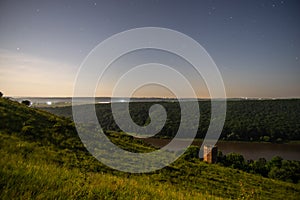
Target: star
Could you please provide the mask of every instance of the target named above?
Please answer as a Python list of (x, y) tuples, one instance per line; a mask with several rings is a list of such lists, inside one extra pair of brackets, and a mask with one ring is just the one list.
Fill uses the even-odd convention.
[(18, 47), (15, 49), (18, 51), (21, 49)]

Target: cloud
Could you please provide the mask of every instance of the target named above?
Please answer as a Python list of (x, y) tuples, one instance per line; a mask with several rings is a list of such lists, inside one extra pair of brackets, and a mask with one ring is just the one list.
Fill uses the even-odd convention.
[(6, 96), (71, 96), (73, 89), (73, 83), (75, 79), (76, 73), (76, 67), (71, 65), (29, 55), (16, 52), (11, 52), (6, 50), (0, 49), (0, 88)]

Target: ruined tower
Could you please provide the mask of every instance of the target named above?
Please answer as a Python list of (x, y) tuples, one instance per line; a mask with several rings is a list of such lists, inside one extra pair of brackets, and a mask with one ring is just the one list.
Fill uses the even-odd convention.
[(204, 154), (203, 157), (204, 161), (208, 162), (209, 163), (216, 163), (217, 161), (217, 155), (218, 151), (217, 146), (211, 146), (205, 145), (204, 148), (204, 152), (203, 150)]

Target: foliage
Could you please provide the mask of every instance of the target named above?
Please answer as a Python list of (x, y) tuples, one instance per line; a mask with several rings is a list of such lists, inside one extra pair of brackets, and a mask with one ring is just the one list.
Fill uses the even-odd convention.
[(32, 103), (28, 100), (22, 100), (21, 103), (25, 105), (30, 106), (31, 104)]
[(243, 156), (235, 153), (231, 153), (226, 155), (221, 155), (223, 154), (219, 152), (218, 161), (222, 166), (229, 166), (233, 168), (243, 170), (243, 171), (261, 175), (267, 177), (275, 179), (294, 183), (298, 183), (300, 180), (300, 161), (283, 160), (281, 157), (276, 156), (269, 161), (263, 158), (255, 161), (251, 160), (247, 161), (244, 160)]
[[(251, 141), (274, 142), (280, 143), (292, 140), (300, 140), (300, 99), (291, 99), (289, 100), (232, 100), (227, 102), (227, 109), (226, 118), (223, 130), (219, 139), (226, 140)], [(180, 107), (177, 101), (172, 102), (134, 102), (130, 103), (130, 114), (134, 122), (139, 125), (146, 125), (150, 121), (148, 114), (149, 108), (154, 104), (160, 103), (166, 109), (167, 115), (166, 123), (162, 130), (155, 137), (168, 137), (172, 138), (176, 134), (180, 124)], [(113, 118), (110, 104), (96, 104), (96, 112), (100, 123), (104, 130), (109, 130), (120, 131), (120, 130)], [(199, 126), (197, 136), (199, 138), (204, 138), (210, 121), (210, 101), (199, 101), (200, 117)], [(42, 108), (48, 111), (61, 116), (72, 118), (72, 110), (70, 106), (66, 107)], [(86, 112), (86, 105), (77, 106), (83, 113)], [(121, 116), (125, 111), (120, 109)], [(185, 126), (184, 121), (182, 126)]]

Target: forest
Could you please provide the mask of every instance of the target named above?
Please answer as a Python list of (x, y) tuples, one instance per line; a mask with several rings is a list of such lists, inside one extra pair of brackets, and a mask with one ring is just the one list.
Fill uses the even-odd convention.
[[(238, 141), (255, 141), (281, 143), (296, 140), (300, 140), (300, 99), (282, 99), (280, 100), (231, 100), (227, 101), (226, 119), (224, 125), (220, 138), (221, 140)], [(155, 137), (166, 137), (171, 138), (176, 135), (180, 122), (180, 106), (178, 101), (167, 102), (166, 100), (161, 102), (133, 102), (129, 104), (130, 115), (135, 123), (141, 126), (146, 125), (151, 121), (148, 113), (151, 106), (158, 103), (165, 108), (167, 115), (166, 123), (162, 129)], [(95, 104), (96, 111), (101, 127), (105, 130), (121, 131), (113, 118), (110, 104)], [(200, 112), (200, 117), (197, 138), (204, 138), (210, 122), (211, 113), (210, 102), (209, 100), (198, 101)], [(47, 107), (41, 108), (52, 113), (72, 119), (72, 109), (70, 105), (65, 107)], [(79, 108), (83, 114), (86, 110), (86, 105), (80, 105)], [(126, 111), (120, 109), (119, 112), (121, 113)]]

